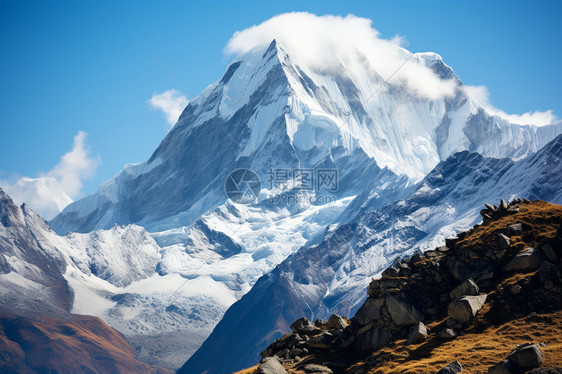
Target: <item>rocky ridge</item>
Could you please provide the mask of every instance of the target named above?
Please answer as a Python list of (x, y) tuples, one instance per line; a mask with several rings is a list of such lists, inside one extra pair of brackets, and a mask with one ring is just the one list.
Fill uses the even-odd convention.
[[(559, 296), (562, 291), (562, 207), (540, 201), (534, 202), (517, 198), (509, 203), (502, 199), (497, 207), (489, 203), (481, 213), (484, 223), (447, 241), (445, 246), (397, 260), (376, 279), (371, 282), (366, 301), (351, 320), (334, 314), (327, 322), (319, 321), (313, 323), (302, 317), (290, 326), (292, 332), (273, 342), (261, 355), (265, 358), (278, 360), (289, 372), (344, 373), (369, 373), (383, 363), (375, 352), (403, 340), (404, 345), (440, 345), (466, 334), (475, 334), (493, 324), (501, 324), (519, 317), (526, 317), (531, 323), (538, 313), (551, 313), (562, 309), (562, 301)], [(522, 341), (521, 345), (504, 357), (488, 366), (488, 373), (518, 373), (525, 372), (543, 363), (544, 355), (539, 345)], [(423, 372), (457, 373), (462, 371), (462, 357), (458, 357), (458, 362), (442, 367), (425, 368)]]

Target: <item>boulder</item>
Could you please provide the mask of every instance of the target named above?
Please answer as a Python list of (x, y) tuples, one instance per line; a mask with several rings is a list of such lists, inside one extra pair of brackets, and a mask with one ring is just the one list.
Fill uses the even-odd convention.
[(505, 359), (493, 366), (488, 369), (488, 374), (518, 374), (521, 372), (520, 371), (517, 367), (512, 361)]
[(385, 300), (384, 298), (375, 298), (369, 297), (361, 307), (360, 307), (355, 316), (355, 319), (359, 325), (363, 326), (368, 324), (372, 322), (381, 315), (381, 309), (384, 304)]
[(519, 295), (521, 293), (522, 287), (520, 285), (516, 284), (510, 288), (510, 293), (513, 295)]
[(544, 243), (540, 248), (540, 249), (545, 256), (551, 261), (556, 261), (558, 257), (551, 244), (547, 243)]
[(504, 270), (508, 272), (528, 271), (532, 271), (538, 269), (541, 263), (545, 259), (541, 251), (535, 248), (531, 248), (516, 255), (509, 263), (504, 266)]
[(508, 234), (511, 235), (521, 235), (523, 231), (523, 226), (521, 223), (517, 223), (517, 224), (510, 225), (507, 229)]
[(421, 322), (419, 322), (413, 326), (410, 330), (407, 342), (407, 344), (415, 344), (420, 343), (426, 340), (427, 338), (427, 329), (425, 325)]
[(305, 365), (303, 369), (304, 369), (305, 373), (312, 373), (327, 374), (331, 374), (333, 373), (331, 369), (326, 366), (322, 365), (312, 364), (307, 364), (309, 365)]
[(356, 336), (356, 343), (359, 348), (363, 350), (373, 350), (378, 349), (382, 347), (388, 343), (390, 339), (390, 335), (386, 329), (380, 328), (373, 328), (363, 333)]
[(399, 270), (393, 267), (391, 267), (383, 271), (381, 275), (383, 279), (386, 278), (394, 278), (399, 276)]
[(452, 329), (451, 328), (447, 328), (440, 331), (436, 334), (437, 337), (441, 339), (447, 339), (447, 340), (455, 338), (457, 336), (456, 332)]
[(394, 297), (390, 296), (386, 298), (387, 308), (392, 320), (396, 325), (401, 326), (407, 326), (415, 324), (423, 319), (423, 314), (418, 311), (414, 306), (404, 301), (401, 301)]
[(459, 297), (467, 295), (478, 295), (479, 291), (479, 288), (471, 277), (463, 282), (458, 286), (450, 292), (450, 296), (452, 300), (453, 300)]
[(553, 281), (557, 278), (558, 268), (554, 265), (548, 261), (543, 261), (540, 266), (539, 277), (540, 275), (540, 281), (544, 283), (548, 281)]
[(508, 205), (504, 199), (501, 199), (500, 201), (499, 210), (501, 211), (506, 210), (508, 209)]
[(511, 243), (510, 240), (510, 238), (503, 234), (499, 234), (498, 239), (498, 243), (500, 250), (504, 250), (509, 248)]
[(493, 212), (494, 211), (498, 209), (493, 205), (488, 203), (487, 203), (485, 203), (486, 208), (491, 211)]
[(464, 296), (454, 300), (449, 304), (448, 309), (448, 315), (452, 318), (461, 323), (466, 323), (476, 316), (477, 312), (481, 309), (484, 304), (486, 300), (487, 296), (486, 294), (481, 294), (474, 296)]
[(307, 342), (307, 346), (311, 348), (323, 349), (327, 349), (331, 347), (335, 341), (335, 337), (330, 333), (328, 332), (324, 332), (319, 335), (311, 339)]
[(462, 366), (458, 361), (454, 361), (447, 365), (437, 372), (437, 374), (454, 374), (461, 373), (462, 371)]
[(307, 354), (303, 349), (297, 348), (293, 348), (289, 353), (290, 357), (294, 358), (299, 357), (303, 357)]
[(562, 367), (548, 367), (546, 368), (540, 368), (534, 369), (528, 372), (527, 374), (562, 374)]
[(513, 361), (518, 368), (525, 371), (535, 368), (541, 365), (544, 360), (544, 356), (537, 344), (525, 343), (517, 346), (515, 350), (510, 353), (507, 359)]
[(291, 330), (295, 332), (295, 333), (307, 335), (316, 335), (322, 332), (322, 330), (313, 325), (307, 318), (301, 318), (291, 324), (290, 326)]
[(333, 314), (328, 320), (326, 324), (328, 329), (333, 330), (341, 330), (345, 329), (348, 325), (348, 324), (345, 319), (340, 316), (336, 314)]
[(279, 361), (276, 357), (267, 357), (262, 360), (258, 366), (257, 373), (262, 374), (285, 374), (287, 373)]

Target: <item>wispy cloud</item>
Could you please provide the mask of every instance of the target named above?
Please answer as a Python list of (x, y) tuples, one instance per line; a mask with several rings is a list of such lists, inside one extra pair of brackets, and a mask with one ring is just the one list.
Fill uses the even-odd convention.
[(19, 204), (25, 202), (34, 210), (47, 219), (51, 219), (76, 198), (80, 196), (84, 180), (93, 177), (100, 162), (100, 156), (92, 156), (89, 148), (86, 143), (87, 133), (80, 131), (74, 138), (72, 149), (61, 157), (60, 162), (50, 171), (42, 174), (37, 178), (21, 177), (14, 182), (0, 181), (0, 186)]
[[(304, 68), (325, 70), (343, 65), (353, 70), (353, 62), (361, 59), (349, 58), (358, 55), (369, 62), (382, 77), (387, 77), (394, 73), (399, 66), (412, 55), (400, 46), (405, 42), (400, 36), (389, 40), (381, 38), (379, 32), (373, 28), (371, 20), (350, 15), (345, 17), (335, 16), (318, 16), (308, 13), (300, 12), (298, 13), (287, 13), (276, 16), (260, 24), (235, 33), (226, 46), (225, 53), (232, 54), (243, 53), (257, 46), (269, 44), (274, 38), (283, 46), (296, 64)], [(412, 59), (405, 68), (400, 70), (393, 79), (399, 81), (416, 94), (433, 99), (454, 94), (456, 83), (452, 80), (442, 80), (429, 68), (420, 61)]]
[(490, 99), (490, 94), (487, 87), (480, 85), (478, 86), (463, 86), (466, 93), (477, 101), (487, 110), (489, 114), (505, 119), (512, 123), (523, 125), (530, 125), (543, 126), (551, 124), (557, 121), (558, 119), (551, 109), (543, 112), (538, 111), (528, 112), (521, 114), (509, 114), (493, 105)]
[(85, 144), (87, 133), (80, 131), (74, 138), (73, 147), (71, 151), (63, 155), (57, 165), (49, 172), (45, 176), (51, 177), (55, 178), (61, 187), (70, 197), (75, 198), (79, 195), (83, 185), (83, 181), (94, 176), (97, 168), (100, 162), (100, 157), (92, 157), (90, 149)]
[(182, 95), (175, 89), (171, 89), (158, 94), (154, 93), (152, 97), (148, 101), (152, 108), (160, 110), (165, 114), (166, 120), (170, 125), (170, 126), (174, 126), (182, 112), (187, 105), (188, 101), (187, 97)]

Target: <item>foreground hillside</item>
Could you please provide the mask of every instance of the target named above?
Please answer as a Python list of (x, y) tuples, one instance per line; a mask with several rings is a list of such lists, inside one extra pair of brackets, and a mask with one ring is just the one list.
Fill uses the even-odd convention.
[(368, 298), (353, 318), (347, 319), (334, 315), (326, 322), (301, 319), (291, 325), (292, 332), (273, 342), (262, 354), (264, 358), (258, 367), (244, 371), (248, 373), (411, 373), (434, 373), (449, 365), (442, 373), (522, 373), (538, 367), (533, 373), (559, 373), (562, 369), (562, 221), (562, 206), (539, 201), (533, 202), (520, 200), (507, 204), (502, 200), (499, 206), (488, 205), (481, 213), (485, 222), (447, 242), (447, 246), (399, 260), (382, 273), (381, 279), (373, 280), (368, 291)]

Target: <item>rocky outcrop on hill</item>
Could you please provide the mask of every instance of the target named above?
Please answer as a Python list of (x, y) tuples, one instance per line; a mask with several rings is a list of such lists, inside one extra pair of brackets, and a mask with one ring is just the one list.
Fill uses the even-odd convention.
[[(319, 321), (312, 323), (303, 317), (290, 325), (292, 332), (275, 341), (262, 353), (262, 357), (275, 357), (288, 368), (303, 369), (304, 365), (320, 360), (332, 372), (366, 373), (369, 366), (377, 364), (369, 354), (385, 347), (391, 347), (403, 338), (406, 344), (420, 344), (432, 339), (427, 344), (439, 345), (462, 335), (476, 333), (492, 324), (498, 324), (533, 313), (547, 313), (562, 310), (562, 274), (562, 207), (553, 204), (517, 199), (508, 204), (503, 198), (498, 206), (486, 204), (486, 209), (481, 212), (484, 222), (469, 231), (447, 240), (445, 246), (398, 260), (369, 285), (367, 300), (350, 320), (334, 315), (327, 322)], [(525, 344), (517, 347), (504, 361), (490, 367), (490, 373), (518, 373), (539, 366), (545, 359), (537, 344)], [(353, 363), (364, 362), (359, 367)], [(438, 368), (427, 370), (435, 373)], [(457, 357), (462, 365), (462, 357)]]

